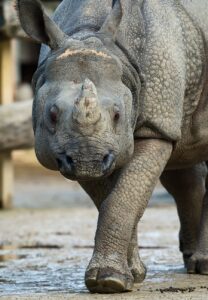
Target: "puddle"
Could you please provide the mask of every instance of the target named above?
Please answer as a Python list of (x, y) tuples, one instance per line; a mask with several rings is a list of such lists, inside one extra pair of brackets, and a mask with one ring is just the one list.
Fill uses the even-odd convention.
[(16, 282), (11, 280), (7, 280), (2, 278), (0, 278), (0, 284), (15, 284)]
[(5, 269), (7, 267), (4, 265), (0, 265), (0, 269)]
[[(24, 265), (23, 269), (20, 267), (14, 268), (13, 265), (9, 267), (6, 273), (5, 270), (0, 271), (0, 297), (3, 295), (25, 295), (29, 293), (35, 294), (38, 293), (54, 293), (54, 292), (71, 294), (72, 293), (82, 293), (87, 291), (84, 282), (84, 274), (85, 268), (80, 265), (68, 265), (60, 267), (60, 265), (52, 263), (49, 263), (45, 266), (39, 266), (34, 269), (29, 269)], [(34, 265), (36, 262), (34, 260)]]

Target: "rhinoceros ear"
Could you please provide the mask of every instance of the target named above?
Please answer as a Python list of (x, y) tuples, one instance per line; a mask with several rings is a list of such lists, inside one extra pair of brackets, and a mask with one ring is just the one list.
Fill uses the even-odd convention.
[(33, 39), (39, 43), (43, 43), (49, 46), (50, 48), (55, 49), (59, 48), (63, 44), (67, 37), (56, 24), (45, 12), (43, 8), (41, 3), (37, 0), (17, 0), (16, 5), (19, 15), (20, 22), (25, 32)]
[(108, 36), (115, 40), (117, 31), (123, 16), (122, 7), (120, 0), (113, 0), (112, 3), (112, 10), (110, 14), (108, 16), (100, 30), (99, 33), (104, 34), (107, 36)]

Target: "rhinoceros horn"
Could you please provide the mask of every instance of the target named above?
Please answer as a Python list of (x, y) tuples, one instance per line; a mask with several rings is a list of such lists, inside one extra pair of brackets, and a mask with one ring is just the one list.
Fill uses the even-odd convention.
[(88, 79), (85, 79), (85, 80), (82, 87), (81, 92), (78, 98), (75, 102), (72, 115), (74, 120), (81, 125), (85, 126), (92, 125), (98, 122), (101, 116), (101, 112), (98, 99), (96, 87), (92, 81)]

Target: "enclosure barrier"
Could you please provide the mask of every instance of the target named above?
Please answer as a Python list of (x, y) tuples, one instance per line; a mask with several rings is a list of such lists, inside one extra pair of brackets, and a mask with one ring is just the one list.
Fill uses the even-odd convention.
[[(15, 82), (14, 74), (15, 62), (13, 44), (13, 38), (26, 38), (20, 26), (15, 8), (15, 0), (0, 0), (0, 208), (6, 209), (12, 207), (13, 187), (13, 175), (12, 150), (28, 148), (33, 146), (33, 138), (31, 116), (31, 108), (32, 104), (31, 101), (27, 101), (18, 103), (12, 103), (14, 98)], [(60, 1), (44, 0), (47, 4), (48, 12), (52, 11)]]
[[(11, 40), (7, 39), (8, 40), (1, 41), (0, 46), (0, 104), (3, 105), (13, 102), (13, 83), (14, 85), (13, 77), (13, 73), (12, 44)], [(11, 156), (11, 152), (2, 152), (0, 155), (0, 204), (1, 208), (8, 208), (11, 206), (11, 202), (13, 187), (13, 172)]]

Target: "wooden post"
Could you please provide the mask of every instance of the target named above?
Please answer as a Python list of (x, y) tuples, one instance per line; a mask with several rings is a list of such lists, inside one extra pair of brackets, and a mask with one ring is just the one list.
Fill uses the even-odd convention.
[[(4, 40), (0, 42), (0, 105), (8, 104), (12, 102), (14, 97), (14, 67), (13, 60), (14, 62), (13, 55), (13, 43), (9, 38), (8, 40)], [(11, 207), (12, 203), (13, 187), (13, 171), (11, 151), (6, 153), (0, 153), (0, 208), (6, 209)]]

